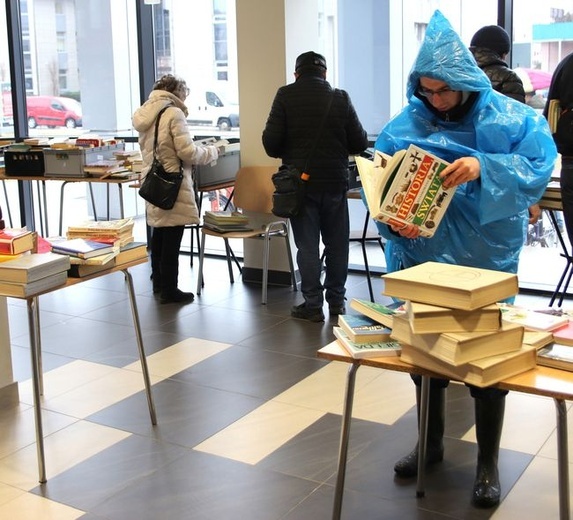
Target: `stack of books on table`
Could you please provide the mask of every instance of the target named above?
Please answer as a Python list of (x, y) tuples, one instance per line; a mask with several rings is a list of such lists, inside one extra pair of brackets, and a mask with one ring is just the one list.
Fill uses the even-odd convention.
[(234, 211), (206, 211), (203, 217), (203, 223), (204, 227), (221, 233), (237, 231), (250, 231), (253, 229), (249, 223), (249, 218), (244, 214)]
[(492, 270), (430, 262), (382, 276), (385, 284), (384, 294), (406, 300), (406, 314), (393, 318), (392, 337), (402, 345), (401, 358), (406, 362), (479, 387), (489, 386), (506, 378), (536, 367), (536, 347), (524, 342), (524, 326), (502, 320), (501, 308), (495, 303), (518, 294), (518, 284), (516, 275)]
[(70, 266), (69, 256), (52, 253), (33, 253), (27, 252), (13, 259), (0, 263), (0, 294), (4, 296), (19, 297), (24, 298), (65, 284)]
[(71, 264), (69, 275), (76, 278), (88, 276), (104, 270), (123, 265), (138, 260), (147, 260), (147, 244), (143, 242), (135, 242), (133, 236), (133, 219), (128, 218), (110, 221), (87, 221), (77, 225), (73, 225), (68, 228), (65, 239), (59, 238), (48, 239), (52, 246), (52, 251), (69, 255)]
[(391, 339), (391, 329), (364, 315), (345, 314), (338, 317), (338, 326), (333, 327), (333, 332), (338, 343), (353, 357), (358, 359), (387, 356), (396, 356), (400, 354), (400, 346), (396, 341)]
[(133, 232), (134, 222), (132, 218), (125, 218), (116, 220), (102, 221), (86, 221), (69, 226), (66, 233), (66, 238), (70, 239), (77, 238), (81, 238), (95, 240), (102, 242), (114, 243), (119, 241), (120, 247), (134, 241)]
[(358, 312), (354, 314), (347, 314), (339, 315), (337, 326), (333, 327), (333, 332), (338, 343), (353, 357), (357, 359), (391, 356), (399, 356), (401, 348), (398, 342), (391, 338), (392, 319), (395, 315), (404, 314), (403, 302), (398, 303), (387, 306), (367, 300), (353, 299), (350, 304), (351, 308)]
[(93, 177), (98, 177), (102, 179), (111, 177), (120, 173), (125, 174), (130, 173), (130, 170), (125, 166), (124, 161), (117, 159), (102, 159), (84, 165), (84, 172)]

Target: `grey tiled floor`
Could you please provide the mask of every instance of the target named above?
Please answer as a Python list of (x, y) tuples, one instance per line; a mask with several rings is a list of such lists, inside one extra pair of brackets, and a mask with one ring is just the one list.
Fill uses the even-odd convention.
[[(31, 519), (195, 519), (303, 520), (331, 518), (346, 366), (317, 359), (315, 351), (332, 340), (333, 319), (320, 325), (290, 318), (289, 308), (301, 298), (289, 288), (270, 287), (268, 306), (260, 305), (260, 287), (237, 281), (231, 286), (222, 260), (207, 259), (204, 292), (191, 306), (160, 305), (151, 292), (148, 264), (132, 269), (159, 424), (151, 426), (140, 376), (129, 307), (123, 277), (118, 273), (44, 296), (40, 300), (45, 391), (43, 396), (48, 482), (38, 486), (31, 408), (28, 340), (25, 304), (19, 300), (8, 299), (15, 378), (20, 382), (21, 405), (15, 410), (0, 410), (0, 518)], [(395, 480), (392, 469), (395, 460), (411, 449), (416, 439), (414, 392), (408, 375), (363, 368), (359, 373), (343, 510), (344, 519), (533, 519), (558, 517), (554, 408), (550, 400), (514, 394), (509, 395), (500, 460), (503, 491), (502, 505), (491, 511), (475, 510), (469, 503), (476, 453), (472, 402), (464, 385), (449, 385), (445, 462), (428, 473), (426, 498), (415, 498), (415, 482)], [(347, 284), (349, 297), (369, 298), (364, 275), (352, 273)], [(181, 256), (181, 287), (194, 291), (197, 266), (189, 268), (189, 256)], [(549, 298), (522, 294), (518, 301), (544, 306)], [(378, 301), (384, 302), (381, 280), (376, 276), (373, 287)]]

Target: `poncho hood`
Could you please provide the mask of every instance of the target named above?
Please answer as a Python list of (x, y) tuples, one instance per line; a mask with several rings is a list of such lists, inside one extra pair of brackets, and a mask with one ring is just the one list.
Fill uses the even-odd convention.
[(425, 38), (409, 75), (407, 86), (407, 95), (410, 99), (418, 89), (420, 77), (427, 77), (446, 82), (452, 90), (471, 92), (477, 92), (492, 89), (491, 84), (487, 76), (479, 67), (470, 51), (463, 43), (448, 21), (440, 11), (435, 11), (427, 27)]

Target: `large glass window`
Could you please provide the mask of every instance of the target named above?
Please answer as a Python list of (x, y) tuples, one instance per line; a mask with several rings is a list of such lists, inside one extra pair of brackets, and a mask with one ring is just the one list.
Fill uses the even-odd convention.
[[(512, 66), (522, 79), (526, 93), (526, 101), (532, 108), (541, 113), (546, 103), (547, 93), (553, 71), (562, 58), (573, 52), (573, 0), (555, 0), (549, 3), (532, 3), (525, 0), (514, 0), (514, 25), (512, 51)], [(528, 236), (520, 261), (520, 282), (522, 286), (551, 291), (555, 288), (566, 264), (561, 254), (564, 246), (571, 252), (571, 244), (564, 227), (562, 212), (554, 210), (544, 209), (538, 223), (528, 226)], [(558, 162), (553, 175), (554, 181), (557, 185), (560, 174), (560, 163)], [(550, 268), (540, 268), (540, 266), (550, 266)]]
[[(199, 138), (218, 134), (238, 142), (240, 134), (235, 0), (20, 0), (22, 55), (19, 59), (26, 97), (70, 98), (75, 101), (75, 115), (62, 120), (48, 120), (28, 109), (23, 127), (29, 136), (64, 138), (88, 133), (136, 138), (131, 125), (131, 115), (148, 93), (140, 90), (140, 62), (152, 61), (152, 52), (138, 57), (136, 5), (152, 12), (153, 30), (142, 38), (153, 37), (154, 78), (170, 72), (185, 78), (191, 90), (188, 100), (190, 130)], [(400, 0), (389, 2), (362, 2), (354, 0), (321, 0), (317, 5), (317, 30), (320, 40), (317, 50), (326, 55), (329, 66), (328, 79), (333, 85), (347, 90), (368, 133), (374, 139), (384, 124), (404, 105), (406, 80), (434, 9), (441, 9), (467, 45), (478, 27), (497, 23), (499, 2), (495, 0)], [(573, 49), (573, 0), (554, 0), (550, 3), (514, 0), (511, 66), (519, 71), (525, 82), (532, 82), (527, 102), (540, 112), (543, 108), (548, 81), (557, 63)], [(554, 287), (564, 265), (559, 238), (547, 212), (536, 226), (531, 227), (522, 258), (520, 282), (547, 288)], [(10, 57), (6, 26), (6, 5), (3, 1), (0, 10), (3, 30), (0, 34), (0, 138), (14, 138)], [(66, 187), (66, 203), (76, 200), (88, 218), (92, 214), (85, 185)], [(129, 194), (123, 210), (143, 220), (143, 207), (134, 190), (123, 190)], [(19, 202), (16, 183), (7, 181), (2, 188), (8, 191), (14, 224), (18, 226)], [(351, 203), (353, 227), (360, 229), (363, 222), (363, 207), (359, 200)], [(228, 191), (206, 194), (204, 209), (226, 202)], [(58, 230), (59, 211), (51, 205), (48, 220), (50, 235)], [(47, 185), (58, 201), (60, 185), (50, 181)], [(112, 217), (118, 216), (119, 206), (112, 197)], [(75, 211), (65, 211), (64, 221), (79, 214)], [(555, 268), (541, 270), (529, 267), (541, 264)], [(383, 268), (384, 261), (381, 255), (373, 263)], [(0, 194), (0, 201), (6, 213), (6, 202)], [(98, 194), (100, 206), (106, 196)], [(557, 223), (561, 225), (560, 214), (556, 213)]]

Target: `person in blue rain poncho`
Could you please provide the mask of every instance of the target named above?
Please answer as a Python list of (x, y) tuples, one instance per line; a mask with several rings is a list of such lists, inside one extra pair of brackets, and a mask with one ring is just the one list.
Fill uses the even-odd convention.
[[(379, 233), (387, 239), (386, 259), (389, 272), (431, 261), (485, 268), (516, 273), (520, 251), (526, 236), (529, 207), (539, 200), (550, 178), (556, 158), (556, 150), (546, 121), (527, 106), (494, 91), (489, 80), (443, 15), (436, 10), (427, 28), (426, 35), (409, 76), (407, 86), (408, 104), (384, 126), (376, 141), (375, 148), (390, 155), (414, 143), (452, 163), (441, 174), (444, 187), (458, 186), (456, 192), (444, 217), (432, 238), (422, 238), (415, 226), (393, 227), (377, 222)], [(506, 392), (491, 388), (470, 387), (471, 395), (474, 399), (478, 455), (472, 502), (476, 507), (492, 507), (499, 503), (501, 492), (497, 463), (504, 412)], [(430, 385), (429, 413), (426, 464), (435, 464), (443, 459), (443, 444), (446, 380), (432, 379)], [(412, 452), (398, 461), (394, 468), (397, 477), (412, 477), (417, 474), (418, 450), (417, 445)], [(420, 379), (414, 377), (418, 405), (420, 396)]]

